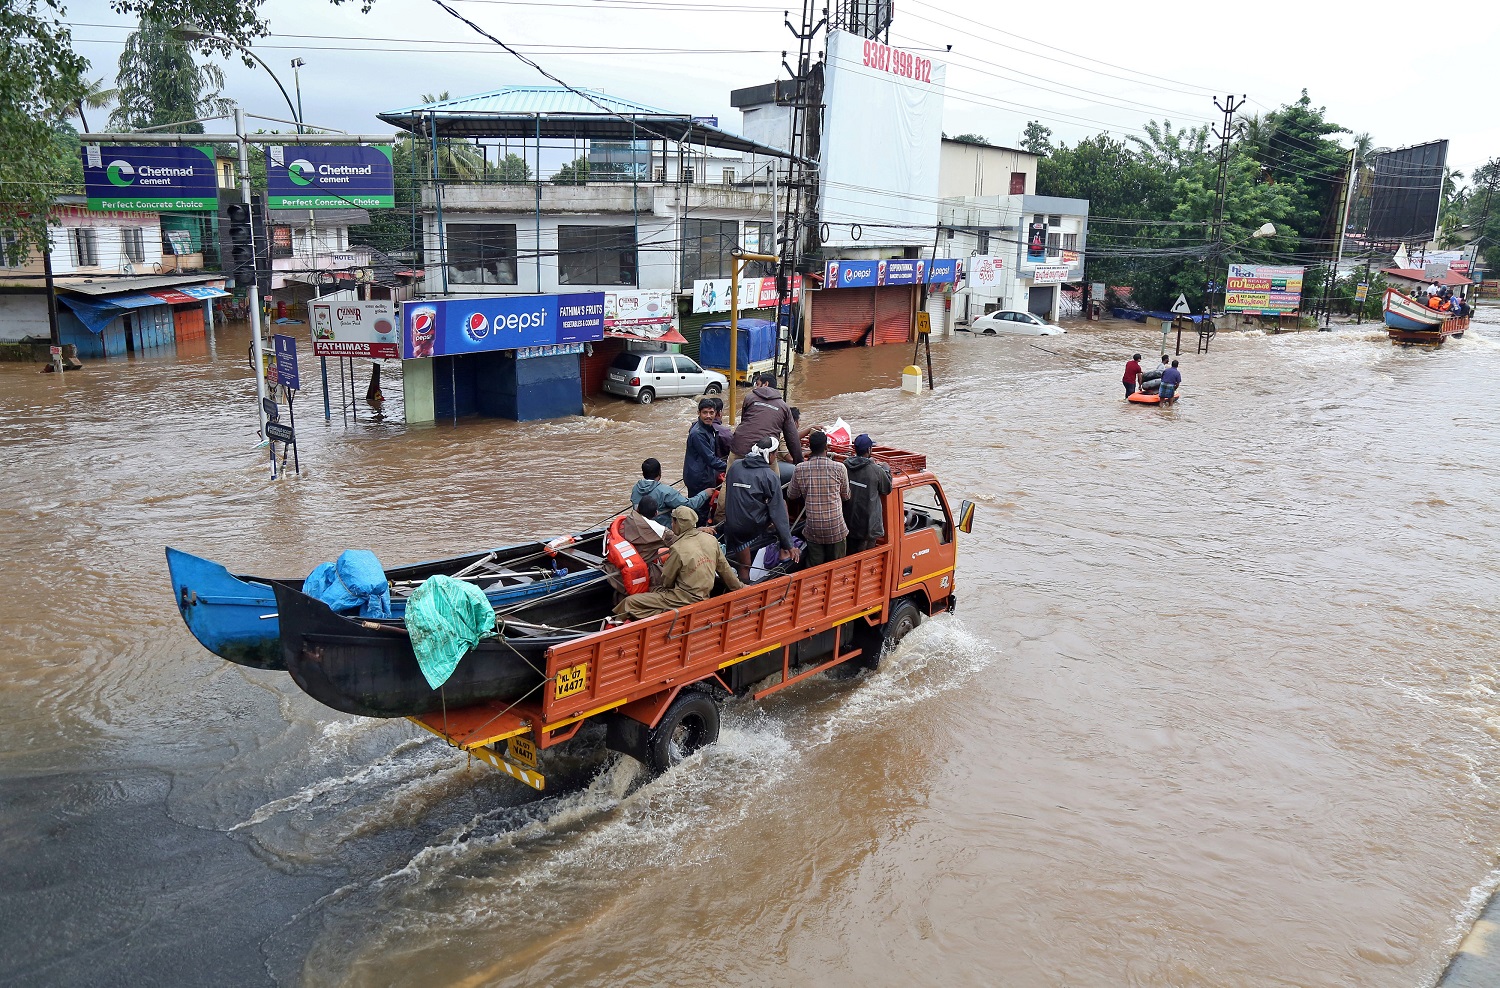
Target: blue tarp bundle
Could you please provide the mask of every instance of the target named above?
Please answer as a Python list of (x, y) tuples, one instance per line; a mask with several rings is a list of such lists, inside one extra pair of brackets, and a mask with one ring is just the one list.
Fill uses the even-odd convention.
[[(737, 367), (741, 369), (755, 362), (769, 360), (774, 357), (777, 340), (777, 326), (769, 320), (757, 319), (740, 319), (738, 325), (739, 331)], [(699, 348), (700, 363), (706, 367), (727, 369), (729, 365), (729, 322), (720, 320), (704, 324), (701, 330)]]
[(302, 589), (303, 593), (321, 600), (337, 613), (358, 611), (359, 617), (386, 618), (393, 616), (388, 583), (382, 566), (375, 554), (367, 550), (347, 550), (333, 563), (325, 563), (315, 568), (305, 581)]

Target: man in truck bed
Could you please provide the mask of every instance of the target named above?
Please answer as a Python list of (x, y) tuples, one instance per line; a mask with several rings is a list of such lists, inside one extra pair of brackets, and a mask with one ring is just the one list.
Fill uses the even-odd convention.
[(707, 530), (699, 529), (697, 513), (685, 505), (672, 510), (672, 527), (676, 537), (662, 570), (662, 582), (659, 590), (629, 596), (615, 608), (614, 614), (634, 620), (645, 618), (707, 599), (713, 592), (716, 577), (721, 579), (729, 590), (741, 589), (743, 585), (725, 559), (716, 538)]

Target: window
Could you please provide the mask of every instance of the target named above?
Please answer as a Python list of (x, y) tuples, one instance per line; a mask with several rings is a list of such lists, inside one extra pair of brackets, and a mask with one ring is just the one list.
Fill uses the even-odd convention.
[[(744, 226), (744, 246), (747, 252), (777, 255), (779, 251), (774, 223), (766, 222), (745, 221)], [(753, 261), (746, 263), (741, 273), (746, 277), (774, 277), (777, 272), (775, 263)]]
[(12, 231), (0, 231), (0, 267), (18, 267), (25, 263), (26, 257), (20, 254), (19, 243), (19, 235)]
[(904, 530), (908, 535), (925, 529), (936, 529), (940, 543), (946, 544), (952, 540), (952, 528), (945, 508), (935, 486), (927, 485), (907, 489), (903, 496)]
[(558, 227), (558, 280), (560, 285), (611, 285), (632, 286), (636, 284), (637, 259), (634, 228), (621, 226), (579, 226), (566, 225)]
[(91, 228), (75, 228), (70, 233), (70, 243), (72, 260), (75, 267), (98, 266), (97, 236), (95, 230)]
[(660, 355), (650, 358), (650, 372), (657, 374), (667, 374), (676, 373), (673, 364), (673, 357), (666, 355)]
[(1010, 195), (1021, 195), (1025, 194), (1026, 176), (1025, 172), (1012, 172), (1010, 176)]
[(1055, 255), (1061, 250), (1061, 233), (1049, 232), (1046, 237), (1047, 253), (1050, 255)]
[(665, 184), (667, 181), (667, 172), (665, 168), (658, 168), (655, 173), (655, 182), (659, 184)]
[(292, 228), (288, 226), (272, 226), (271, 233), (270, 256), (274, 258), (284, 258), (293, 256)]
[(145, 261), (145, 248), (143, 230), (138, 227), (122, 228), (122, 249), (124, 254), (130, 261), (139, 263)]
[(635, 371), (641, 360), (640, 355), (634, 352), (627, 351), (619, 354), (615, 357), (610, 366), (613, 369), (625, 371)]
[(702, 372), (701, 367), (690, 358), (685, 356), (678, 355), (674, 357), (678, 373), (685, 374), (697, 374)]
[(1061, 224), (1061, 215), (1050, 215), (1047, 219), (1047, 225), (1050, 227), (1059, 227)]
[(987, 230), (981, 230), (977, 232), (977, 253), (982, 256), (988, 255), (990, 247), (990, 232)]
[(682, 280), (685, 286), (698, 279), (727, 278), (731, 276), (731, 253), (738, 243), (739, 233), (738, 221), (704, 220), (689, 220), (683, 222)]
[(1076, 251), (1078, 246), (1078, 234), (1074, 233), (1067, 233), (1062, 235), (1062, 246), (1064, 250)]
[(517, 229), (515, 224), (446, 224), (449, 281), (453, 284), (466, 285), (517, 285)]
[(721, 180), (723, 185), (733, 185), (736, 181), (736, 173), (735, 169), (729, 168), (724, 168), (721, 173)]

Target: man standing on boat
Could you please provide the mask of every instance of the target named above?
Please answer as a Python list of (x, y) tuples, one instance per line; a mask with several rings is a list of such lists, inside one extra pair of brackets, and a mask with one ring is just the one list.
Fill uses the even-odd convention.
[(1159, 399), (1161, 404), (1169, 404), (1175, 401), (1176, 393), (1181, 383), (1182, 379), (1177, 360), (1172, 360), (1170, 366), (1163, 372), (1159, 392)]
[(711, 595), (717, 577), (731, 591), (741, 589), (743, 584), (722, 554), (718, 541), (709, 531), (698, 528), (697, 513), (686, 505), (673, 509), (671, 517), (675, 540), (662, 568), (661, 589), (629, 596), (614, 608), (616, 616), (638, 620), (705, 600)]
[(1135, 353), (1124, 367), (1123, 383), (1126, 397), (1129, 398), (1137, 389), (1142, 372), (1142, 368), (1140, 364), (1141, 354)]

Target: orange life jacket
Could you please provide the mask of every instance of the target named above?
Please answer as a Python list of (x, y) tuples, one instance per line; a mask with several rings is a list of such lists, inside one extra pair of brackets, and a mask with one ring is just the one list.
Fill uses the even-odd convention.
[(627, 595), (632, 595), (648, 591), (650, 587), (650, 573), (646, 562), (631, 543), (621, 535), (621, 527), (624, 520), (623, 514), (610, 524), (605, 542), (606, 548), (606, 560), (618, 570)]

